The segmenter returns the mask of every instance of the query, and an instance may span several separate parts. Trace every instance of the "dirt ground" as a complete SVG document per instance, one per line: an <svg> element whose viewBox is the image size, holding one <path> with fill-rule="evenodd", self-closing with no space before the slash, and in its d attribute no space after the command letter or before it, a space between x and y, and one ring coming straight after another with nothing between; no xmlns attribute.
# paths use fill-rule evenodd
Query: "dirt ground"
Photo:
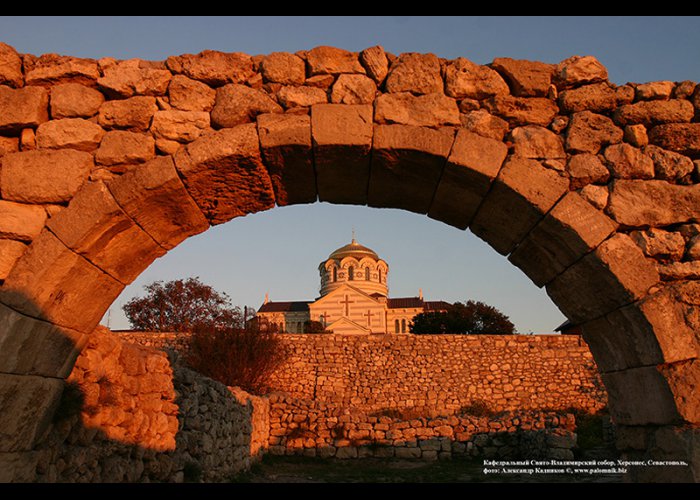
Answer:
<svg viewBox="0 0 700 500"><path fill-rule="evenodd" d="M298 456L274 456L266 455L261 463L257 464L249 471L234 478L234 482L257 483L503 483L621 483L623 477L619 474L575 474L558 473L484 474L483 459L457 459L427 462L422 460L414 460L390 458L334 459L326 459Z"/></svg>

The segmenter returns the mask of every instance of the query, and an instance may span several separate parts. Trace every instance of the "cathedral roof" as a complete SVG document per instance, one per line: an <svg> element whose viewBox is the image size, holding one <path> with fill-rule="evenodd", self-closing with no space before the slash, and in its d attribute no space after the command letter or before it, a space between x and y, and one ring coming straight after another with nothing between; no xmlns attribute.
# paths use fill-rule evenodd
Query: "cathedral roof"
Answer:
<svg viewBox="0 0 700 500"><path fill-rule="evenodd" d="M366 257L370 257L375 260L379 260L379 256L371 249L360 244L353 238L350 244L345 245L332 252L328 258L329 259L342 260L343 258L351 256L360 259Z"/></svg>
<svg viewBox="0 0 700 500"><path fill-rule="evenodd" d="M262 305L258 311L259 312L302 312L309 311L309 301L289 301L285 302L279 301L281 302L268 302Z"/></svg>
<svg viewBox="0 0 700 500"><path fill-rule="evenodd" d="M387 298L387 306L389 309L412 308L423 308L426 312L431 311L437 311L446 310L450 305L449 303L442 301L425 301L418 297L407 297L403 298Z"/></svg>

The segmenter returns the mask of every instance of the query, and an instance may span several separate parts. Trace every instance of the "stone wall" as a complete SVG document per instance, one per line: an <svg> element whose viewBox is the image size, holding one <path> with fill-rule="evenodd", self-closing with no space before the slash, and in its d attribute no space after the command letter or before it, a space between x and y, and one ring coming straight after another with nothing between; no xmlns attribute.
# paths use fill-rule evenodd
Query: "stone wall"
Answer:
<svg viewBox="0 0 700 500"><path fill-rule="evenodd" d="M553 412L527 411L492 413L476 407L456 415L430 418L404 411L385 411L369 413L337 405L291 397L283 393L272 393L270 397L270 453L278 455L295 455L346 458L379 457L418 458L426 460L447 459L458 455L489 458L543 458L572 459L574 455L572 449L576 446L575 415Z"/></svg>
<svg viewBox="0 0 700 500"><path fill-rule="evenodd" d="M49 431L39 447L36 480L44 482L144 482L221 481L250 466L253 461L260 457L267 445L268 406L267 399L253 396L237 388L228 388L183 366L178 355L124 342L102 327L92 335L66 382L63 396Z"/></svg>
<svg viewBox="0 0 700 500"><path fill-rule="evenodd" d="M309 335L281 334L288 354L287 361L272 376L271 385L274 390L284 392L294 397L371 412L387 410L411 410L422 416L451 415L475 404L484 405L491 411L536 410L544 409L557 410L573 409L595 412L607 407L607 396L590 351L578 335L505 336L479 335ZM172 345L184 346L186 337L181 334L121 333L124 339L157 347Z"/></svg>

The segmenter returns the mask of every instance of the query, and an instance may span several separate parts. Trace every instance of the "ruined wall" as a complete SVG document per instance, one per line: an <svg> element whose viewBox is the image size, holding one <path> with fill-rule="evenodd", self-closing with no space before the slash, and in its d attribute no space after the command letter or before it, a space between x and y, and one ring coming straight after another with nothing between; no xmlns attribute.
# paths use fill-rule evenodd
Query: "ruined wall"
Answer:
<svg viewBox="0 0 700 500"><path fill-rule="evenodd" d="M464 407L479 403L494 411L541 409L576 409L595 412L606 407L607 396L590 351L579 336L415 335L375 335L363 336L282 334L288 360L272 375L271 388L294 397L373 412L391 409L411 409L422 416L451 415ZM184 346L186 337L181 334L155 333L121 333L122 338L156 347L175 345Z"/></svg>
<svg viewBox="0 0 700 500"><path fill-rule="evenodd" d="M221 481L250 466L253 460L259 458L267 445L268 417L268 403L264 398L254 397L237 388L228 388L182 366L177 355L126 343L104 328L91 336L90 342L80 356L69 378L50 430L39 447L39 458L36 470L36 480L43 482L146 482Z"/></svg>

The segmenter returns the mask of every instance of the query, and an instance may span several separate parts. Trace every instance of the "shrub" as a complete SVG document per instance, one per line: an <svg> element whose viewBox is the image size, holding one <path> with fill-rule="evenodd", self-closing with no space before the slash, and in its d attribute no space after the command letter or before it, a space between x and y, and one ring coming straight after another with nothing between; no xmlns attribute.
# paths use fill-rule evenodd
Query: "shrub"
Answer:
<svg viewBox="0 0 700 500"><path fill-rule="evenodd" d="M233 329L215 331L197 331L190 337L188 353L186 357L187 363L195 370L228 386L236 386L254 394L263 394L269 391L269 377L282 363L286 357L281 338L274 333L257 328Z"/></svg>

